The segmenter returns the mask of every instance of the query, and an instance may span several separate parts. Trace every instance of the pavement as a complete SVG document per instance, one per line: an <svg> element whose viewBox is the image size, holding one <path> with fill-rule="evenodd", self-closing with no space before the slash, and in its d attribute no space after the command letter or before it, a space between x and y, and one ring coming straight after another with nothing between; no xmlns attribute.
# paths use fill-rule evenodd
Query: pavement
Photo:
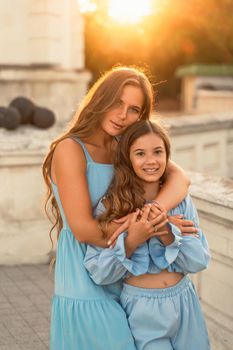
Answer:
<svg viewBox="0 0 233 350"><path fill-rule="evenodd" d="M49 265L21 265L12 267L6 266L0 266L0 350L45 350L49 349L50 308L51 302L51 296L53 292L53 272L49 273Z"/></svg>

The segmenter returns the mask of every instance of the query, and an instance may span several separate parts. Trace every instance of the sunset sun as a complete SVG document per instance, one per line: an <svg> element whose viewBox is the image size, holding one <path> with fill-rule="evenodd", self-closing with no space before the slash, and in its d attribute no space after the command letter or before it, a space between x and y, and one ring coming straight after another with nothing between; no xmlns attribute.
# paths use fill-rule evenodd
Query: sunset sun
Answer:
<svg viewBox="0 0 233 350"><path fill-rule="evenodd" d="M123 24L124 23L131 23L133 24L138 22L145 16L149 15L151 11L151 0L109 0L109 16L113 18L116 21Z"/></svg>

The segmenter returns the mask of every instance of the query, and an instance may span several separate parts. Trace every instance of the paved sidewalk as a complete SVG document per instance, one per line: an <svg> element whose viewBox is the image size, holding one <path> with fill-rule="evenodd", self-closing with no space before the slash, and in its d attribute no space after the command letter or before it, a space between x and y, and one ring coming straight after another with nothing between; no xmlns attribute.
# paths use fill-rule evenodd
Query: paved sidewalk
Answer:
<svg viewBox="0 0 233 350"><path fill-rule="evenodd" d="M11 267L0 266L0 350L45 350L49 348L50 305L51 301L51 296L53 292L53 272L49 273L48 265L23 265Z"/></svg>

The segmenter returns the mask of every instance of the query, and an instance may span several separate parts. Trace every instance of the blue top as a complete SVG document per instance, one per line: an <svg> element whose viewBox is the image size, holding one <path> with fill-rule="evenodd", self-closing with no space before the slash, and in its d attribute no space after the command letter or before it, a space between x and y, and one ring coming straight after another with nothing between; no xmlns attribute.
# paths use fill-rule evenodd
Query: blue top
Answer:
<svg viewBox="0 0 233 350"><path fill-rule="evenodd" d="M59 236L57 247L55 271L55 293L53 297L52 303L50 335L50 350L74 350L78 349L83 350L104 350L108 349L115 350L136 350L131 332L129 328L125 313L120 305L117 301L121 290L121 283L105 286L96 285L90 277L84 266L83 262L86 252L86 244L79 242L72 233L65 216L60 199L57 186L53 183L52 188L62 216L63 226ZM93 211L100 199L106 192L113 176L113 166L110 164L102 164L93 161L88 152L85 146L79 139L75 139L82 147L85 154L87 163L86 174Z"/></svg>
<svg viewBox="0 0 233 350"><path fill-rule="evenodd" d="M83 265L83 261L86 251L86 244L78 242L71 231L65 216L59 196L57 187L53 182L52 184L53 192L59 207L63 223L63 229L61 230L58 242L56 258L55 275L55 295L64 296L72 298L93 299L102 297L106 297L105 289L101 288L92 283L86 270ZM93 212L100 199L106 192L113 176L113 166L110 164L97 163L93 161L85 146L79 139L77 140L82 147L86 157L87 163L86 174L88 183L88 187L93 208ZM73 278L73 276L77 276L77 278Z"/></svg>
<svg viewBox="0 0 233 350"><path fill-rule="evenodd" d="M190 196L188 195L178 206L170 211L168 215L174 215L183 214L186 219L193 221L195 226L198 230L199 237L191 236L183 236L178 228L174 225L170 224L171 230L174 236L174 240L170 245L164 246L155 236L138 247L130 258L126 258L124 240L127 234L126 232L122 233L118 238L114 249L104 249L93 246L88 246L84 262L85 266L89 272L92 279L98 284L107 284L115 282L122 278L126 278L131 275L138 276L146 273L153 274L157 274L166 269L170 272L179 272L183 274L198 272L206 268L210 259L210 255L207 241L199 226L199 222L198 215ZM103 204L99 203L97 214L104 210Z"/></svg>

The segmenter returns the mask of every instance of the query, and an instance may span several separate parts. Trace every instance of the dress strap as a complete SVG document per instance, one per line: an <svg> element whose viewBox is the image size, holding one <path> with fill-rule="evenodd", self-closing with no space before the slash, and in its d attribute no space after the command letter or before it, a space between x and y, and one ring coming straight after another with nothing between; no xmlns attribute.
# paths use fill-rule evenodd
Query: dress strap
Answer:
<svg viewBox="0 0 233 350"><path fill-rule="evenodd" d="M93 160L88 151L84 143L77 137L72 137L72 139L80 144L84 152L87 162L93 162Z"/></svg>

